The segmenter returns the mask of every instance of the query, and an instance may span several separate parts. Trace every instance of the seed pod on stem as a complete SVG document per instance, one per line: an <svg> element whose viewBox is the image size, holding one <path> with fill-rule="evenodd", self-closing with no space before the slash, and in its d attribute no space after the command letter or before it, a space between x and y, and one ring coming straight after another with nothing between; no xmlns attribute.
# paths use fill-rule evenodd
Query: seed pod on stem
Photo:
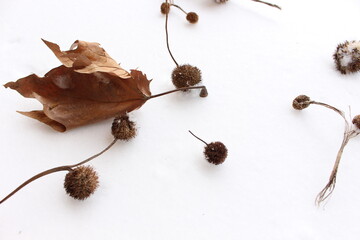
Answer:
<svg viewBox="0 0 360 240"><path fill-rule="evenodd" d="M226 147L223 143L218 141L209 143L209 144L195 135L189 130L190 134L191 134L196 138L201 141L206 145L204 149L204 155L206 159L208 162L213 164L218 165L223 163L227 157L228 153L228 151Z"/></svg>
<svg viewBox="0 0 360 240"><path fill-rule="evenodd" d="M88 166L80 166L73 169L66 174L64 182L64 186L66 193L75 199L80 200L84 200L94 193L98 186L99 185L98 176L96 172L92 167Z"/></svg>
<svg viewBox="0 0 360 240"><path fill-rule="evenodd" d="M327 183L317 196L314 203L319 206L323 202L331 195L334 190L336 184L337 174L342 155L345 147L351 138L353 138L360 134L359 126L360 120L359 114L353 120L353 125L349 123L343 111L340 110L328 104L311 100L310 98L304 95L300 95L293 100L293 107L298 110L302 110L312 104L322 106L332 110L340 115L344 120L345 126L342 143L338 151L334 165L331 174ZM354 129L354 125L357 126Z"/></svg>
<svg viewBox="0 0 360 240"><path fill-rule="evenodd" d="M278 6L278 5L263 1L259 0L252 0L252 1L260 3L273 7L278 8L280 11L281 9L282 8ZM216 3L225 3L229 0L215 0Z"/></svg>
<svg viewBox="0 0 360 240"><path fill-rule="evenodd" d="M166 41L167 47L169 54L174 62L176 66L172 73L172 82L177 89L187 87L191 87L201 82L202 78L201 77L201 73L200 69L196 67L189 64L179 65L178 63L175 59L170 49L169 39L168 26L168 13L166 13L165 27L166 37ZM170 4L170 5L178 8L186 14L187 14L187 20L192 23L196 23L198 20L198 16L197 14L193 12L187 13L180 7L174 4ZM168 0L165 2L168 3Z"/></svg>
<svg viewBox="0 0 360 240"><path fill-rule="evenodd" d="M112 147L116 143L118 139L115 138L105 149L98 153L78 163L71 165L66 165L53 168L46 170L35 175L23 183L1 200L0 199L0 204L4 203L8 199L24 187L36 180L47 175L62 171L69 171L66 175L64 183L64 187L67 193L70 196L78 200L83 200L89 197L96 189L98 185L98 178L97 174L92 167L86 166L80 166L96 158L104 153Z"/></svg>
<svg viewBox="0 0 360 240"><path fill-rule="evenodd" d="M115 139L118 139L127 141L135 137L136 135L136 126L134 122L129 120L129 116L126 114L127 115L122 115L117 117L113 120L112 127L112 133Z"/></svg>

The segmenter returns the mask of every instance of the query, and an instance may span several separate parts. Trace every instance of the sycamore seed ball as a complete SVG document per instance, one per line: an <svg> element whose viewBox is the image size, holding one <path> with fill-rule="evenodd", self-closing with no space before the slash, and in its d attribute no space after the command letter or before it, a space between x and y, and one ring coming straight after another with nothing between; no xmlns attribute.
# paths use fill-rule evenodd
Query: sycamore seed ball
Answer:
<svg viewBox="0 0 360 240"><path fill-rule="evenodd" d="M123 115L115 118L113 121L111 131L112 129L112 134L116 139L128 141L136 136L136 124L132 121L130 121L128 115Z"/></svg>
<svg viewBox="0 0 360 240"><path fill-rule="evenodd" d="M359 130L360 128L360 115L356 115L353 119L352 122Z"/></svg>
<svg viewBox="0 0 360 240"><path fill-rule="evenodd" d="M193 24L197 23L199 19L199 16L194 12L189 12L188 14L187 12L186 18L188 21L189 22Z"/></svg>
<svg viewBox="0 0 360 240"><path fill-rule="evenodd" d="M161 9L160 9L162 14L168 14L170 10L170 4L165 2L164 1L161 5Z"/></svg>
<svg viewBox="0 0 360 240"><path fill-rule="evenodd" d="M222 164L225 160L227 156L228 152L227 148L226 147L223 143L219 142L212 142L206 146L204 152L205 157L208 162L217 165Z"/></svg>
<svg viewBox="0 0 360 240"><path fill-rule="evenodd" d="M64 186L66 193L75 199L80 200L84 200L94 193L97 188L99 183L98 181L98 177L96 172L92 167L88 166L80 166L67 173L65 177Z"/></svg>
<svg viewBox="0 0 360 240"><path fill-rule="evenodd" d="M300 95L298 96L293 100L293 104L292 105L294 109L298 110L302 110L306 108L310 105L310 98L308 96L304 95Z"/></svg>
<svg viewBox="0 0 360 240"><path fill-rule="evenodd" d="M172 73L172 81L175 87L178 88L193 86L197 84L201 81L201 71L196 67L192 66L188 64L184 64L186 65L181 65L175 68Z"/></svg>
<svg viewBox="0 0 360 240"><path fill-rule="evenodd" d="M334 58L337 70L338 70L343 74L351 73L356 72L360 70L360 42L358 41L346 41L343 43L338 45L333 57Z"/></svg>

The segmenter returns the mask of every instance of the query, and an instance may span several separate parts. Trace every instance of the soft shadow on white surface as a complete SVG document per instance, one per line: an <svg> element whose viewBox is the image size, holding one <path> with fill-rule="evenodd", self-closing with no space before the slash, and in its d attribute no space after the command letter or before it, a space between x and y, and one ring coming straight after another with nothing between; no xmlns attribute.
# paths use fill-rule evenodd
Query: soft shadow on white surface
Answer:
<svg viewBox="0 0 360 240"><path fill-rule="evenodd" d="M198 93L179 93L151 100L138 110L131 113L139 128L138 135L133 141L117 143L111 150L92 162L100 177L100 187L88 200L81 202L70 199L62 188L64 173L57 173L34 182L0 206L0 239L241 239L310 239L315 240L356 239L360 234L358 223L360 216L359 139L353 139L345 149L334 194L325 208L316 208L314 201L316 195L326 184L343 135L343 120L331 111L315 106L298 113L290 107L293 98L300 94L305 94L316 100L331 104L345 111L351 106L353 116L360 113L359 97L360 77L359 73L345 76L336 71L332 57L336 45L346 40L360 40L358 29L360 3L356 0L333 1L273 0L282 7L282 11L247 0L231 0L225 5L216 5L211 0L175 1L186 10L198 12L200 18L199 23L193 26L188 24L181 12L172 9L169 18L170 45L178 62L196 65L202 70L204 84L208 87L209 97L204 99L198 97ZM58 43L64 51L77 39L100 43L107 52L126 69L140 69L152 80L151 89L154 94L172 89L170 74L174 67L165 45L164 18L160 12L161 1L47 1L35 0L30 2L18 1L4 1L0 3L0 78L2 84L34 73L40 76L60 64L39 38ZM40 109L41 105L32 99L24 99L15 91L0 87L1 105L1 143L0 196L4 196L29 177L48 168L80 161L103 149L111 141L110 120L58 134L40 123L14 112ZM207 141L223 141L229 149L229 157L222 166L214 166L207 163L202 154L204 145L189 134L188 129Z"/></svg>

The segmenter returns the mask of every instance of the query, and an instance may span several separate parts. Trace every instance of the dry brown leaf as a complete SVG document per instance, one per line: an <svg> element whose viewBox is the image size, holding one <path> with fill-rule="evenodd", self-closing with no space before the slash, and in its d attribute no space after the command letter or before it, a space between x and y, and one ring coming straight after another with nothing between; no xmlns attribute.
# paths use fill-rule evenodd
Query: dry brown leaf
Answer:
<svg viewBox="0 0 360 240"><path fill-rule="evenodd" d="M109 118L121 114L132 111L140 107L148 100L151 95L149 86L150 82L142 72L133 70L129 73L123 69L96 43L90 43L82 41L76 41L77 48L72 50L62 52L56 44L43 40L47 45L64 65L58 67L51 70L41 78L34 74L30 75L15 82L10 82L4 85L19 92L23 96L29 98L35 98L43 104L43 111L19 112L27 116L38 120L50 126L54 129L62 132L72 128Z"/></svg>
<svg viewBox="0 0 360 240"><path fill-rule="evenodd" d="M96 43L81 41L78 40L74 42L68 51L61 51L58 45L48 41L42 39L44 43L45 43L65 67L73 67L76 72L83 73L106 72L120 77L125 79L131 77L129 73L125 69L121 68L119 64L109 56L103 48L101 48L99 43Z"/></svg>

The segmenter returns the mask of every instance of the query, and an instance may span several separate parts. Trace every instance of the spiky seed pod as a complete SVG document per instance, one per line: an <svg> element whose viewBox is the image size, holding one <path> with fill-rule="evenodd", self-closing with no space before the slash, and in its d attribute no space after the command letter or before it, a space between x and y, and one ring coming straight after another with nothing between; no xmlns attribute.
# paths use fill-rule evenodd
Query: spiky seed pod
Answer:
<svg viewBox="0 0 360 240"><path fill-rule="evenodd" d="M87 198L92 194L94 193L98 186L99 185L98 176L96 172L92 167L88 166L79 166L68 173L66 174L64 183L64 187L66 191L67 195L68 194L75 199L79 200L83 200Z"/></svg>
<svg viewBox="0 0 360 240"><path fill-rule="evenodd" d="M216 3L224 3L228 1L229 0L215 0Z"/></svg>
<svg viewBox="0 0 360 240"><path fill-rule="evenodd" d="M136 136L136 124L132 121L129 120L129 116L127 115L123 115L115 118L113 121L111 131L112 129L112 135L117 139L123 140L127 141Z"/></svg>
<svg viewBox="0 0 360 240"><path fill-rule="evenodd" d="M161 13L164 14L168 14L170 10L170 4L165 2L164 1L161 5Z"/></svg>
<svg viewBox="0 0 360 240"><path fill-rule="evenodd" d="M186 17L187 21L193 24L197 23L199 19L199 16L194 12L190 12L188 13L187 13Z"/></svg>
<svg viewBox="0 0 360 240"><path fill-rule="evenodd" d="M302 110L306 108L310 105L310 98L308 96L304 95L300 95L298 96L293 100L293 104L292 105L294 109L298 110Z"/></svg>
<svg viewBox="0 0 360 240"><path fill-rule="evenodd" d="M175 87L178 88L193 86L197 84L201 81L201 71L196 67L192 66L188 64L184 64L186 65L181 65L175 68L172 73L172 81Z"/></svg>
<svg viewBox="0 0 360 240"><path fill-rule="evenodd" d="M360 70L360 42L358 41L346 41L343 43L338 45L335 53L334 53L333 57L335 61L337 70L338 70L343 74L351 73L356 72Z"/></svg>
<svg viewBox="0 0 360 240"><path fill-rule="evenodd" d="M360 115L356 115L353 119L352 122L359 130L360 128Z"/></svg>
<svg viewBox="0 0 360 240"><path fill-rule="evenodd" d="M226 147L223 143L219 142L211 142L211 143L206 145L204 152L205 157L208 162L213 164L218 165L224 162L227 156L228 152L227 148Z"/></svg>

